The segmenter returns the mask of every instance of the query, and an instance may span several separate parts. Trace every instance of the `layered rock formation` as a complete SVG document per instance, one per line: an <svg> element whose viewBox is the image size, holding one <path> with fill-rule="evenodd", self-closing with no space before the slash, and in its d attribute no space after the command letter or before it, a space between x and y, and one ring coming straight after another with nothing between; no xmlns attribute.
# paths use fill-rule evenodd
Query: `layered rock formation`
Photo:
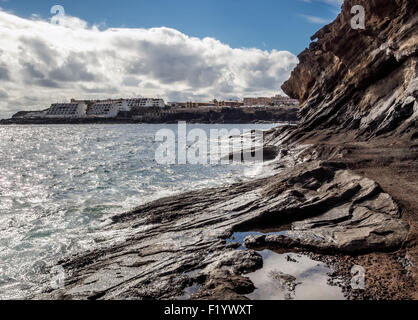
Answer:
<svg viewBox="0 0 418 320"><path fill-rule="evenodd" d="M349 276L353 264L362 264L368 273L365 298L412 298L415 291L417 243L418 148L414 141L417 137L417 3L413 0L345 0L341 14L335 21L318 32L313 38L318 40L300 55L300 63L283 87L286 93L300 100L302 121L298 127L285 127L269 131L265 136L265 141L277 156L270 164L271 177L230 186L193 192L156 201L114 218L110 230L123 230L126 240L64 260L61 264L70 275L64 288L44 293L40 298L107 299L123 298L146 299L189 298L239 298L255 289L245 274L263 266L262 257L254 249L265 248L289 251L306 250L338 259L341 273ZM241 244L228 241L234 232L260 230L266 226L281 233L249 237L244 241L248 250L236 250ZM366 30L351 30L351 7L360 4L366 8Z"/></svg>
<svg viewBox="0 0 418 320"><path fill-rule="evenodd" d="M345 0L341 13L335 21L318 31L312 38L311 46L299 55L300 62L289 79L282 88L289 96L300 100L301 106L302 125L294 136L300 137L315 130L332 129L334 134L355 130L356 137L361 139L389 135L407 135L412 138L417 139L418 93L417 57L418 51L418 3L414 0ZM355 5L362 5L365 9L365 30L360 29L354 30L351 26L351 8Z"/></svg>
<svg viewBox="0 0 418 320"><path fill-rule="evenodd" d="M292 223L285 236L250 237L245 241L248 247L270 246L291 249L309 249L318 252L368 252L374 250L398 248L406 238L409 226L399 218L400 210L389 195L383 192L376 183L346 170L343 163L311 161L309 165L303 164L296 165L292 159L298 155L290 153L279 161L282 166L285 162L289 167L275 176L242 184L194 192L159 200L142 206L130 212L114 217L111 229L125 230L129 237L124 241L63 262L62 266L72 275L65 288L42 296L44 298L75 299L158 299L197 298L238 299L243 294L253 292L254 286L242 275L262 267L261 255L252 250L235 250L240 244L225 240L231 237L234 231L266 225L279 227ZM195 291L189 296L184 296L186 289L195 287Z"/></svg>

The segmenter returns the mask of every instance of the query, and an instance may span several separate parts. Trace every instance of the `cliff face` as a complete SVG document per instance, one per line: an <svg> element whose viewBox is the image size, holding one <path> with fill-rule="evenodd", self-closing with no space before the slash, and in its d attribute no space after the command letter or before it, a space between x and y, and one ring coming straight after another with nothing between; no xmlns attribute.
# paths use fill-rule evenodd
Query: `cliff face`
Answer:
<svg viewBox="0 0 418 320"><path fill-rule="evenodd" d="M256 288L245 275L262 267L263 260L258 251L266 249L288 252L311 251L328 261L337 261L335 273L342 281L346 296L355 299L410 299L416 297L418 254L418 203L416 195L418 190L418 145L409 139L417 138L417 9L416 0L345 0L340 17L313 36L319 39L299 56L300 62L283 88L287 94L300 100L302 121L298 126L276 128L265 133L265 145L280 147L277 158L265 164L272 176L229 186L200 190L157 200L112 218L113 222L106 229L126 232L120 241L103 242L100 248L73 256L60 262L69 275L63 288L45 291L38 299L176 299L183 297L198 299L241 299ZM351 30L351 6L360 4L366 8L366 30ZM351 290L352 265L362 265L367 272L366 291ZM406 144L390 145L387 139L344 143L338 138L361 140L392 136ZM234 232L255 232L242 243L234 242ZM315 134L320 143L296 143L306 141ZM283 232L260 235L259 230L279 230ZM237 250L244 244L247 250ZM332 140L337 135L337 144Z"/></svg>
<svg viewBox="0 0 418 320"><path fill-rule="evenodd" d="M418 94L417 59L418 47L418 2L414 0L345 0L340 14L335 21L318 31L312 38L311 46L299 55L300 62L287 82L282 87L285 93L292 97L300 100L302 124L298 130L299 136L317 129L332 129L335 134L353 130L358 138L371 138L387 134L394 136L404 135L413 139L417 139ZM355 5L361 5L365 8L366 20L365 30L351 28L351 8Z"/></svg>

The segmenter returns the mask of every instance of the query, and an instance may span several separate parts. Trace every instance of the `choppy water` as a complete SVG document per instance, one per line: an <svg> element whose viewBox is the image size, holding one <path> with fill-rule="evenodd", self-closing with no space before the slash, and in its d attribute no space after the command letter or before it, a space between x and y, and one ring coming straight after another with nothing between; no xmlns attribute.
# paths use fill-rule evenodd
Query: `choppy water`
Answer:
<svg viewBox="0 0 418 320"><path fill-rule="evenodd" d="M22 298L38 289L38 282L45 271L45 266L69 254L97 246L104 239L114 237L100 232L101 227L107 224L112 215L123 212L146 202L174 193L234 182L242 179L240 166L222 165L158 165L154 158L154 152L160 143L154 141L155 133L162 128L177 130L177 125L126 125L78 125L20 126L0 127L0 299ZM189 125L188 129L201 128L208 132L211 128L268 129L275 125Z"/></svg>

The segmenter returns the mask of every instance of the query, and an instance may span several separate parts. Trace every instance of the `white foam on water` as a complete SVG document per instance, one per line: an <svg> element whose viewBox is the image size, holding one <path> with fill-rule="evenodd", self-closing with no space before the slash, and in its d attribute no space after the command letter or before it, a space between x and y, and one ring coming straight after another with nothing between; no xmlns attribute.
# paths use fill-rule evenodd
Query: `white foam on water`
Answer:
<svg viewBox="0 0 418 320"><path fill-rule="evenodd" d="M126 235L125 230L102 231L110 222L111 217L153 200L183 192L236 182L247 178L242 176L242 166L218 165L193 166L189 165L158 165L153 156L158 144L154 141L155 133L164 127L177 132L177 125L48 125L44 126L0 126L0 299L11 299L22 298L38 290L40 283L50 276L45 271L61 258L104 245L108 245L109 241L122 241ZM188 129L201 128L208 132L213 128L250 128L269 129L275 125L190 125Z"/></svg>

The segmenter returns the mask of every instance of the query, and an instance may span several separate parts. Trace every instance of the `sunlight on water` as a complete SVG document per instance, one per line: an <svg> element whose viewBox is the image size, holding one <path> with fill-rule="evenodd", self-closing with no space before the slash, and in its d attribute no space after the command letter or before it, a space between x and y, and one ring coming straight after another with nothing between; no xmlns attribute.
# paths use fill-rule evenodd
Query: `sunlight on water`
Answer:
<svg viewBox="0 0 418 320"><path fill-rule="evenodd" d="M47 126L20 126L0 127L0 298L21 298L36 289L38 280L45 274L46 266L60 258L74 252L79 252L99 245L95 239L100 238L116 239L124 235L118 233L106 234L100 233L100 228L107 224L111 216L152 200L176 193L234 182L242 180L240 166L222 165L193 166L187 165L158 165L154 159L154 152L158 145L154 140L155 133L162 128L177 129L176 125L53 125ZM268 129L274 125L233 125L234 129ZM189 125L190 129L199 127L207 131L212 128L233 128L229 125Z"/></svg>

